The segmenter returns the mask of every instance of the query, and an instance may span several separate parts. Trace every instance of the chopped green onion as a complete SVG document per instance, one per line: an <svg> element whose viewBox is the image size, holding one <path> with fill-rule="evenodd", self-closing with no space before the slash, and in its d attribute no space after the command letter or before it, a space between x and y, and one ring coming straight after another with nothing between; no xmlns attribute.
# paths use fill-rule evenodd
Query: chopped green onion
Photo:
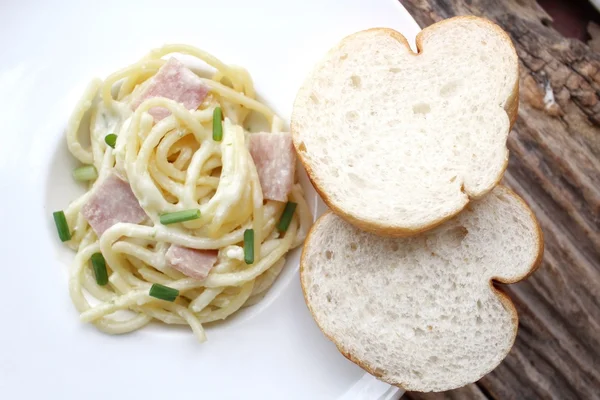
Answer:
<svg viewBox="0 0 600 400"><path fill-rule="evenodd" d="M252 264L254 261L254 229L247 229L244 233L244 259L246 264Z"/></svg>
<svg viewBox="0 0 600 400"><path fill-rule="evenodd" d="M188 210L180 211L171 213L167 213L160 216L160 220L161 224L166 225L181 222L192 220L200 218L200 209L190 209Z"/></svg>
<svg viewBox="0 0 600 400"><path fill-rule="evenodd" d="M91 260L93 268L96 281L98 285L103 286L108 283L108 276L107 272L105 259L101 253L95 253L91 255Z"/></svg>
<svg viewBox="0 0 600 400"><path fill-rule="evenodd" d="M74 169L73 172L73 176L75 180L80 181L88 181L96 179L98 176L96 169L93 165L86 165Z"/></svg>
<svg viewBox="0 0 600 400"><path fill-rule="evenodd" d="M213 140L217 141L221 141L223 136L222 119L222 111L220 107L216 107L214 110L213 115Z"/></svg>
<svg viewBox="0 0 600 400"><path fill-rule="evenodd" d="M65 215L63 211L57 211L53 213L53 216L58 233L60 240L63 242L69 241L71 239L71 235L70 231Z"/></svg>
<svg viewBox="0 0 600 400"><path fill-rule="evenodd" d="M278 231L282 232L286 232L289 226L296 208L297 207L297 203L291 202L287 202L283 213L277 226Z"/></svg>
<svg viewBox="0 0 600 400"><path fill-rule="evenodd" d="M179 294L179 290L175 289L156 283L151 286L149 293L150 296L163 300L172 302L176 299Z"/></svg>
<svg viewBox="0 0 600 400"><path fill-rule="evenodd" d="M109 146L114 149L116 144L117 139L117 135L113 133L112 133L105 136L105 143Z"/></svg>

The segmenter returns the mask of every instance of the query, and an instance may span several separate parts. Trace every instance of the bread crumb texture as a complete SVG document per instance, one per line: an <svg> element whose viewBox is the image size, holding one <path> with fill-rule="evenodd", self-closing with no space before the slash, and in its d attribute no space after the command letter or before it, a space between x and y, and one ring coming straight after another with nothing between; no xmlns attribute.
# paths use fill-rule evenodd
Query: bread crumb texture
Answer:
<svg viewBox="0 0 600 400"><path fill-rule="evenodd" d="M474 201L463 213L430 232L409 238L383 238L357 229L332 213L325 214L314 226L306 243L301 266L301 279L307 303L318 325L346 356L383 380L409 390L438 391L459 387L477 380L497 366L510 350L515 338L517 326L517 314L508 297L498 294L489 282L494 278L508 283L518 281L530 273L539 260L542 249L542 238L533 214L522 200L508 189L499 186L481 200Z"/></svg>
<svg viewBox="0 0 600 400"><path fill-rule="evenodd" d="M509 99L514 99L518 81L517 55L508 36L492 22L478 18L459 17L442 22L424 30L419 37L420 53L415 55L401 35L393 30L380 28L359 32L346 38L319 63L298 92L292 116L294 143L314 185L334 211L364 229L384 234L421 231L455 215L473 198L481 197L495 186L502 176L508 157L506 143L511 121L507 113Z"/></svg>

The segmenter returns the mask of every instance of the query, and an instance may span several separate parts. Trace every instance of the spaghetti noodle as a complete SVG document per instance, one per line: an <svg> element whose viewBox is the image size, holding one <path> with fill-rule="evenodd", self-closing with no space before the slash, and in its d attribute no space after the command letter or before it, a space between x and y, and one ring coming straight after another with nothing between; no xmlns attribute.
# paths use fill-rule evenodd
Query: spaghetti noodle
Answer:
<svg viewBox="0 0 600 400"><path fill-rule="evenodd" d="M188 324L200 342L206 339L202 324L224 319L245 306L254 304L261 299L283 269L286 253L301 244L312 220L302 189L296 179L287 200L298 204L288 228L282 233L276 227L287 203L264 199L256 166L248 149L248 139L252 134L243 128L251 113L262 115L270 125L272 133L282 131L283 123L268 107L256 100L252 81L246 70L225 64L209 54L187 45L167 45L151 52L138 62L111 75L105 81L95 80L88 87L70 119L66 135L69 150L78 161L95 167L97 175L84 194L63 211L72 236L66 244L77 252L69 281L70 296L83 321L92 323L104 333L119 334L134 331L155 320L168 324ZM145 99L136 107L132 106L133 100L166 63L165 57L174 53L195 57L214 69L210 78L198 77L209 92L200 106L190 110L180 102L158 96ZM128 184L147 217L140 223L117 222L98 235L81 210L110 174L116 174ZM216 262L205 279L193 278L170 266L166 259L169 246L179 246L190 249L218 251ZM161 224L161 215L185 210L199 210L199 218L169 225ZM91 258L100 252L105 261L108 278L107 285L99 285ZM179 294L173 303L149 295L153 284L164 285ZM223 111L222 141L212 139L213 117L217 108ZM253 233L253 263L244 262L244 232L251 229ZM85 115L90 115L89 146L83 144L80 126ZM166 117L155 121L150 110L167 110Z"/></svg>

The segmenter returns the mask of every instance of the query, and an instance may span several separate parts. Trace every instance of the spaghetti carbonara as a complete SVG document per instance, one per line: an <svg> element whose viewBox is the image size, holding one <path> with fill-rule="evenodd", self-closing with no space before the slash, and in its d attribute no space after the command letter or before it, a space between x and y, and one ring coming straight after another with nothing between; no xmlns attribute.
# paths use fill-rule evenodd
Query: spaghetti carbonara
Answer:
<svg viewBox="0 0 600 400"><path fill-rule="evenodd" d="M295 174L295 155L289 134L282 131L283 123L268 107L256 100L252 81L246 70L225 64L201 50L185 45L168 45L153 51L136 63L111 75L105 81L95 80L88 87L70 119L66 135L69 151L83 165L74 171L74 177L88 185L88 190L65 210L53 213L59 236L76 254L69 281L70 296L82 319L106 333L119 334L141 329L154 319L168 324L188 324L200 342L206 340L203 324L224 319L243 307L254 304L262 298L283 268L286 254L303 241L312 219ZM270 126L270 133L249 133L247 123L251 115L263 117ZM199 61L211 67L209 78L187 65ZM89 129L81 122L90 118Z"/></svg>

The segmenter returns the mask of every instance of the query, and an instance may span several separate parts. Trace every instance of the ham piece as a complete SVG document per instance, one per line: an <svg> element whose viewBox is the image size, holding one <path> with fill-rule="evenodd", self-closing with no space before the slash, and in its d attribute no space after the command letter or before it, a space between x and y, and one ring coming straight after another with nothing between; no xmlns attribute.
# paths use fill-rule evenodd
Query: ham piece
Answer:
<svg viewBox="0 0 600 400"><path fill-rule="evenodd" d="M254 133L249 136L249 150L256 166L264 198L267 199L283 202L287 201L294 181L294 176L296 157L292 141L291 133Z"/></svg>
<svg viewBox="0 0 600 400"><path fill-rule="evenodd" d="M167 98L183 104L188 110L194 110L198 108L205 98L209 91L209 88L203 84L200 78L183 64L175 58L170 58L144 86L141 92L132 103L132 107L134 110L144 101L150 98L159 97ZM161 107L154 107L148 111L154 118L156 122L170 115L170 111Z"/></svg>
<svg viewBox="0 0 600 400"><path fill-rule="evenodd" d="M94 190L87 202L82 206L81 213L99 237L109 228L115 224L120 222L133 223L141 223L147 216L134 194L129 184L111 172Z"/></svg>
<svg viewBox="0 0 600 400"><path fill-rule="evenodd" d="M195 279L202 280L206 279L210 271L216 263L217 259L218 251L214 250L198 250L172 244L166 252L166 259L168 266L172 267L187 276Z"/></svg>

